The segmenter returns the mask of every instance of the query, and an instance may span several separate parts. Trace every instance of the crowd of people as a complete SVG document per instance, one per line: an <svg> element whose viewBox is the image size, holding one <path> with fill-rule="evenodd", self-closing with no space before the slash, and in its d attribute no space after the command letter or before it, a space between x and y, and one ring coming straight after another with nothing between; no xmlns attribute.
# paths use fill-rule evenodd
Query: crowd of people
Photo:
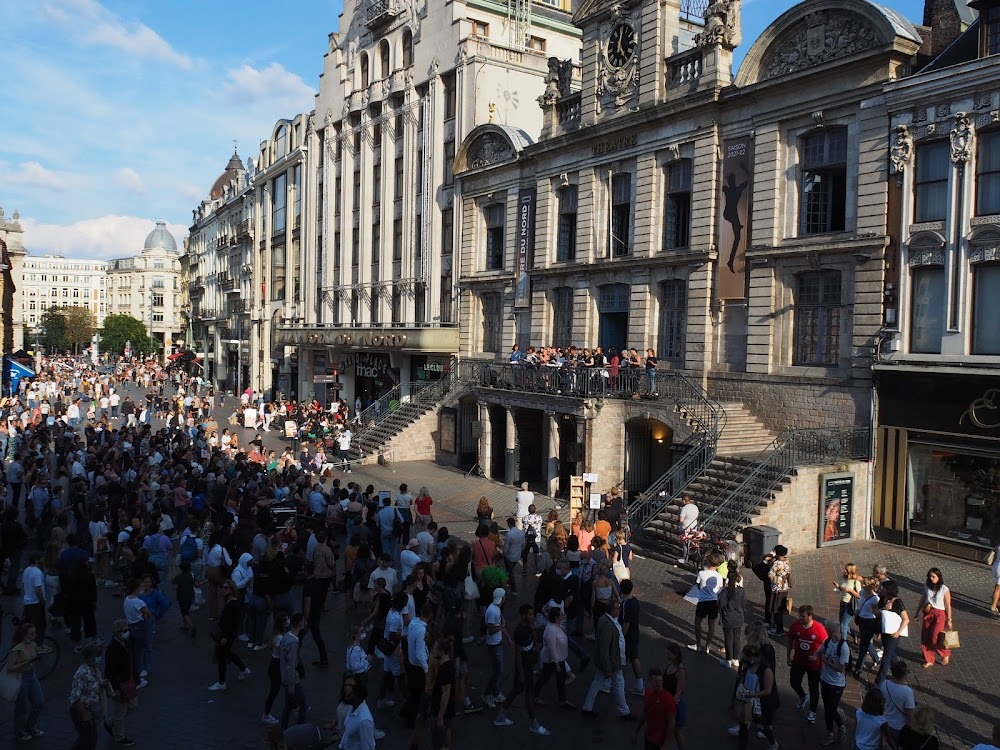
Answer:
<svg viewBox="0 0 1000 750"><path fill-rule="evenodd" d="M16 682L14 738L25 741L44 735L45 699L35 666L53 621L65 621L69 641L81 658L67 701L80 748L94 748L102 726L122 747L135 745L127 726L143 689L155 680L161 663L156 630L175 605L182 630L196 643L199 629L208 630L215 680L204 689L215 694L252 679L250 654L267 652L260 702L247 716L260 723L266 748L304 750L335 743L343 750L371 750L388 731L409 738L410 747L461 748L473 740L453 737L455 715L487 712L492 727L510 727L521 704L530 732L545 737L547 686L554 680L556 708L578 711L587 722L602 714L616 715L649 750L675 745L683 750L688 713L686 648L667 642L659 663L644 671L640 661L641 609L621 498L613 492L600 510L571 518L539 507L525 484L499 515L484 496L476 507L476 535L464 541L436 521L432 493L403 484L389 491L349 480L350 463L316 459L325 446L266 451L257 437L244 446L214 419L214 393L200 382L150 363L121 363L104 371L81 365L75 370L49 368L0 405L5 454L0 552L7 566L5 593L21 598L23 621L14 634L4 677ZM777 748L772 726L778 702L778 664L772 638L784 637L791 685L812 723L822 697L828 744L843 742L848 731L838 708L848 674L860 675L869 652L880 666L874 685L856 715L854 740L858 750L887 746L907 750L936 750L930 708L915 705L895 644L910 624L896 585L879 566L866 579L850 565L836 584L844 605L823 626L810 605L790 606L793 581L788 549L778 546L753 569L764 587L767 623L752 621L741 571L722 557L709 555L690 596L696 601L694 651L711 654L736 671L730 700L737 721L730 729L744 749L755 731ZM925 595L918 606L926 668L951 661L941 637L952 630L950 595L940 569L929 571ZM312 720L309 672L343 668L343 680L331 722ZM284 415L349 434L348 407L288 404ZM347 645L343 655L329 653L324 612L332 595L345 597ZM120 597L120 613L107 633L99 634L96 615L99 586ZM570 702L567 686L594 668L580 705ZM260 409L264 399L250 391L240 396L240 409ZM316 657L306 670L303 644L310 640ZM76 425L68 408L77 401L85 417ZM696 509L682 512L682 524L698 521ZM784 613L798 616L785 633ZM150 409L164 420L154 430ZM721 618L721 648L714 629Z"/></svg>

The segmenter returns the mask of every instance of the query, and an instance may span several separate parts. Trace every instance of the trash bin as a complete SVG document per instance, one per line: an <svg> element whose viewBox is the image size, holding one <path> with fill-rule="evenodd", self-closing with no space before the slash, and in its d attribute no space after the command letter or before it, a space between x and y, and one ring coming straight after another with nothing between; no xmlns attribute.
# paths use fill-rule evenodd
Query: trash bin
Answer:
<svg viewBox="0 0 1000 750"><path fill-rule="evenodd" d="M774 527L766 526L750 526L743 529L743 536L745 551L744 563L746 567L753 567L769 552L779 543L780 531Z"/></svg>

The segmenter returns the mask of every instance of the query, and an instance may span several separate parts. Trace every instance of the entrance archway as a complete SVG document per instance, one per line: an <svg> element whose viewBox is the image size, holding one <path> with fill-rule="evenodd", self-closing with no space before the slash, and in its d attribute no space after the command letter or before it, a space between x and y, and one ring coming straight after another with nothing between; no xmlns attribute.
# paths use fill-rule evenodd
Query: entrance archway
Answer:
<svg viewBox="0 0 1000 750"><path fill-rule="evenodd" d="M658 420L642 417L629 420L626 424L625 447L625 486L629 493L636 493L644 491L659 477L669 469L672 463L671 448L673 440L673 429L668 425Z"/></svg>

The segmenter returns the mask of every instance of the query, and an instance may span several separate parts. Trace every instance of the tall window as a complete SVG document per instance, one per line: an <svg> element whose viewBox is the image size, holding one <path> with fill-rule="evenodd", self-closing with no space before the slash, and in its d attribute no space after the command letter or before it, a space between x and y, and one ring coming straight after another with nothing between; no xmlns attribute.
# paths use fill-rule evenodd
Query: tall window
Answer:
<svg viewBox="0 0 1000 750"><path fill-rule="evenodd" d="M404 173L404 161L402 156L395 157L394 166L394 199L398 200L403 197Z"/></svg>
<svg viewBox="0 0 1000 750"><path fill-rule="evenodd" d="M503 270L504 264L505 204L492 204L485 207L483 211L486 230L486 270Z"/></svg>
<svg viewBox="0 0 1000 750"><path fill-rule="evenodd" d="M413 65L413 57L412 34L409 30L405 30L402 37L402 63L404 68Z"/></svg>
<svg viewBox="0 0 1000 750"><path fill-rule="evenodd" d="M387 78L390 74L390 50L388 41L384 40L380 44L379 48L380 58L380 72L382 79Z"/></svg>
<svg viewBox="0 0 1000 750"><path fill-rule="evenodd" d="M286 293L286 255L284 242L272 246L272 299L277 300L281 300L285 299Z"/></svg>
<svg viewBox="0 0 1000 750"><path fill-rule="evenodd" d="M985 18L983 21L984 27L984 53L987 55L995 55L1000 54L1000 7L995 6L984 10Z"/></svg>
<svg viewBox="0 0 1000 750"><path fill-rule="evenodd" d="M1000 354L1000 326L996 325L1000 317L1000 263L983 263L974 266L973 331L972 354L993 355Z"/></svg>
<svg viewBox="0 0 1000 750"><path fill-rule="evenodd" d="M377 205L381 203L382 177L382 166L380 162L373 165L372 172L372 197L373 203Z"/></svg>
<svg viewBox="0 0 1000 750"><path fill-rule="evenodd" d="M612 177L611 189L611 216L609 245L613 258L627 255L630 250L631 211L631 174L619 174Z"/></svg>
<svg viewBox="0 0 1000 750"><path fill-rule="evenodd" d="M373 281L378 281L378 267L380 263L381 251L380 223L375 222L372 226L371 231L371 260L373 267Z"/></svg>
<svg viewBox="0 0 1000 750"><path fill-rule="evenodd" d="M944 268L939 266L924 266L913 269L911 276L910 325L910 353L940 353L945 322L946 297Z"/></svg>
<svg viewBox="0 0 1000 750"><path fill-rule="evenodd" d="M453 166L455 155L455 141L447 141L444 143L443 164L443 185L450 186L454 184L454 177Z"/></svg>
<svg viewBox="0 0 1000 750"><path fill-rule="evenodd" d="M557 254L556 261L575 261L577 234L578 187L574 185L567 185L558 190Z"/></svg>
<svg viewBox="0 0 1000 750"><path fill-rule="evenodd" d="M483 352L500 352L502 327L501 297L499 293L483 293L482 300L483 326Z"/></svg>
<svg viewBox="0 0 1000 750"><path fill-rule="evenodd" d="M948 141L940 140L916 146L915 192L915 222L943 221L946 217L950 147Z"/></svg>
<svg viewBox="0 0 1000 750"><path fill-rule="evenodd" d="M351 291L350 304L350 310L351 324L356 325L358 321L359 309L359 294L356 289Z"/></svg>
<svg viewBox="0 0 1000 750"><path fill-rule="evenodd" d="M334 214L339 216L341 212L342 194L342 177L338 175L335 180L334 199Z"/></svg>
<svg viewBox="0 0 1000 750"><path fill-rule="evenodd" d="M793 365L830 367L839 365L840 346L841 290L841 273L837 271L813 271L798 274L794 300L794 326Z"/></svg>
<svg viewBox="0 0 1000 750"><path fill-rule="evenodd" d="M274 179L272 184L273 192L272 215L272 231L276 234L284 232L286 224L287 177L284 173Z"/></svg>
<svg viewBox="0 0 1000 750"><path fill-rule="evenodd" d="M659 341L658 350L660 358L679 360L684 359L686 329L687 307L686 283L682 280L668 280L660 283L660 296Z"/></svg>
<svg viewBox="0 0 1000 750"><path fill-rule="evenodd" d="M391 291L391 321L393 324L397 324L401 322L401 308L402 302L401 293L399 287L394 284Z"/></svg>
<svg viewBox="0 0 1000 750"><path fill-rule="evenodd" d="M456 115L457 106L456 91L456 80L454 72L442 75L442 80L444 99L444 120L453 119Z"/></svg>
<svg viewBox="0 0 1000 750"><path fill-rule="evenodd" d="M450 256L453 251L454 238L453 233L453 209L450 208L441 210L441 241L442 245L441 249L442 255Z"/></svg>
<svg viewBox="0 0 1000 750"><path fill-rule="evenodd" d="M690 245L691 196L692 182L692 163L690 159L683 159L667 166L665 180L664 228L663 249L685 248Z"/></svg>
<svg viewBox="0 0 1000 750"><path fill-rule="evenodd" d="M360 232L358 227L354 227L352 230L352 266L356 268L359 264L360 248Z"/></svg>
<svg viewBox="0 0 1000 750"><path fill-rule="evenodd" d="M301 265L300 240L297 238L293 238L290 245L290 256L288 259L288 265L290 269L291 285L290 283L292 299L299 299L301 290Z"/></svg>
<svg viewBox="0 0 1000 750"><path fill-rule="evenodd" d="M361 53L361 88L367 88L370 82L369 63L368 57L366 53Z"/></svg>
<svg viewBox="0 0 1000 750"><path fill-rule="evenodd" d="M393 224L392 258L394 262L401 261L402 257L403 231L401 218L395 218Z"/></svg>
<svg viewBox="0 0 1000 750"><path fill-rule="evenodd" d="M573 302L573 289L569 287L557 287L553 293L553 327L551 345L567 347L572 344Z"/></svg>
<svg viewBox="0 0 1000 750"><path fill-rule="evenodd" d="M361 177L360 170L356 169L353 173L352 196L353 204L353 208L356 212L360 208L361 194Z"/></svg>
<svg viewBox="0 0 1000 750"><path fill-rule="evenodd" d="M296 165L293 169L293 183L294 195L293 214L295 218L294 225L298 226L301 215L301 198L302 190L301 179L302 169L301 165Z"/></svg>
<svg viewBox="0 0 1000 750"><path fill-rule="evenodd" d="M1000 214L1000 131L994 130L981 133L978 138L977 150L976 201L976 212L978 216ZM1000 11L1000 7L991 10Z"/></svg>
<svg viewBox="0 0 1000 750"><path fill-rule="evenodd" d="M800 156L802 173L801 230L803 234L814 234L844 231L846 222L847 166L847 129L843 127L827 127L808 134L801 139Z"/></svg>
<svg viewBox="0 0 1000 750"><path fill-rule="evenodd" d="M439 319L441 324L448 324L452 323L453 294L452 281L452 275L450 271L442 275L440 292L439 309Z"/></svg>
<svg viewBox="0 0 1000 750"><path fill-rule="evenodd" d="M279 159L285 156L287 152L287 128L283 125L277 131L275 142L275 158Z"/></svg>

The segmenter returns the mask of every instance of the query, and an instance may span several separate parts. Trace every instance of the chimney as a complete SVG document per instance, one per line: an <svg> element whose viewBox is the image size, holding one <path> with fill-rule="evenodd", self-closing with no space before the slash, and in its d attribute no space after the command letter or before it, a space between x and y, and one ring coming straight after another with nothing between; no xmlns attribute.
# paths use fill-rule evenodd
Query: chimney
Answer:
<svg viewBox="0 0 1000 750"><path fill-rule="evenodd" d="M929 37L924 37L924 44L921 49L921 54L933 58L939 54L959 36L966 28L956 4L966 5L966 0L924 0L923 26L930 30Z"/></svg>

